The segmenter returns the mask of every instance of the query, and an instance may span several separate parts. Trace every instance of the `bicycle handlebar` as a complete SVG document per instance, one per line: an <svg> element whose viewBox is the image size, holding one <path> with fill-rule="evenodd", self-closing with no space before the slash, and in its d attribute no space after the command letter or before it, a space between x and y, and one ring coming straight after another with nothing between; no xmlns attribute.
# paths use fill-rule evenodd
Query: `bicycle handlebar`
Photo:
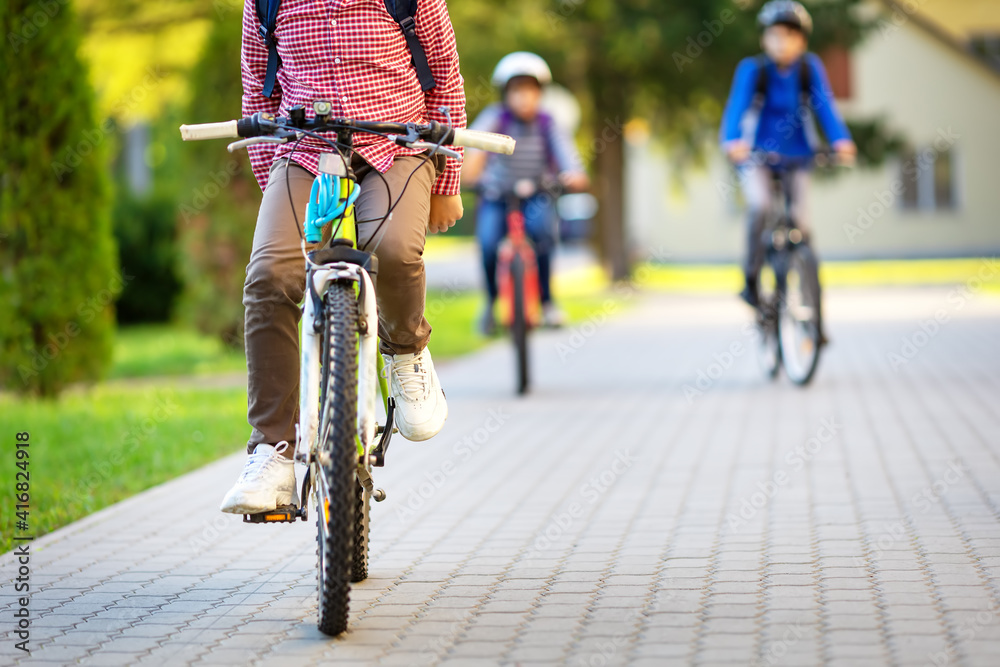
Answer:
<svg viewBox="0 0 1000 667"><path fill-rule="evenodd" d="M203 140L225 138L235 138L239 136L237 128L237 120L221 122L186 125L180 125L181 138L186 141L197 140Z"/></svg>
<svg viewBox="0 0 1000 667"><path fill-rule="evenodd" d="M516 143L514 139L506 135L459 128L454 128L452 132L451 143L454 145L480 149L496 153L508 155L512 154Z"/></svg>
<svg viewBox="0 0 1000 667"><path fill-rule="evenodd" d="M804 156L798 155L788 155L772 151L756 149L751 152L750 161L760 165L783 166L795 166L814 165L822 167L829 166L835 166L854 167L857 159L828 149L821 149L816 151L811 155Z"/></svg>
<svg viewBox="0 0 1000 667"><path fill-rule="evenodd" d="M240 147L254 143L256 138L266 141L288 141L299 138L300 134L297 130L305 130L313 132L326 132L343 130L358 131L386 136L399 145L420 148L439 145L464 146L508 155L512 154L515 147L515 140L509 136L460 128L454 128L435 122L428 124L371 122L325 116L306 119L300 107L290 118L258 113L241 119L222 122L184 125L179 126L182 139L186 141L226 138L243 138L235 144Z"/></svg>

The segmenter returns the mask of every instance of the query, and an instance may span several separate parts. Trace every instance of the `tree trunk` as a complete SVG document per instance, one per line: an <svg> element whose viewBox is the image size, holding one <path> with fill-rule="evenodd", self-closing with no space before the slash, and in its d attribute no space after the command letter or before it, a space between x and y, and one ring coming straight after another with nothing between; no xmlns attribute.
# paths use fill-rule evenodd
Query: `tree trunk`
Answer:
<svg viewBox="0 0 1000 667"><path fill-rule="evenodd" d="M624 123L624 118L619 117L613 132L608 124L602 127L595 137L597 184L597 192L600 204L598 219L598 239L599 253L613 280L624 280L629 277L630 267L626 239L624 208L624 165L625 143L620 123Z"/></svg>

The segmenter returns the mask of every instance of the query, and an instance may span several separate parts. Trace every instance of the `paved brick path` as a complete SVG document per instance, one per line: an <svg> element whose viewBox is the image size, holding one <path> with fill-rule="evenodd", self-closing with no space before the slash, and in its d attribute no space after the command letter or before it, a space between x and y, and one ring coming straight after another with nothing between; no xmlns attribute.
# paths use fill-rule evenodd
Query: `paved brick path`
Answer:
<svg viewBox="0 0 1000 667"><path fill-rule="evenodd" d="M23 664L166 665L189 664L530 664L1000 665L1000 299L977 294L961 304L948 289L831 292L828 302L832 342L815 384L806 391L761 380L743 324L747 313L729 297L635 297L632 309L536 339L536 390L530 401L513 399L509 351L504 344L441 369L452 411L445 433L425 444L395 440L387 468L377 480L390 497L374 508L371 577L353 590L351 632L334 641L315 631L314 526L246 526L214 509L242 466L237 454L36 541L32 562L32 657ZM0 558L3 630L11 627L13 561ZM0 663L23 661L5 633ZM948 317L937 329L926 323L938 310Z"/></svg>

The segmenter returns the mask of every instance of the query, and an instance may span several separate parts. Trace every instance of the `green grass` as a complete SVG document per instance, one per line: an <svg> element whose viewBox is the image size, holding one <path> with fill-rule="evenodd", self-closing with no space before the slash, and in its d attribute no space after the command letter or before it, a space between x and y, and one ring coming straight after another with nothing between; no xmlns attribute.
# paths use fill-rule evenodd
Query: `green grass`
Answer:
<svg viewBox="0 0 1000 667"><path fill-rule="evenodd" d="M821 279L825 287L900 286L960 284L982 278L984 291L1000 292L1000 273L988 259L967 259L875 261L841 261L821 262ZM742 271L735 265L685 265L641 264L633 271L636 284L651 290L697 292L737 292L742 286Z"/></svg>
<svg viewBox="0 0 1000 667"><path fill-rule="evenodd" d="M447 233L445 234L431 234L426 237L424 254L425 258L432 260L453 256L467 256L472 253L478 255L478 245L474 236L460 236Z"/></svg>
<svg viewBox="0 0 1000 667"><path fill-rule="evenodd" d="M231 453L241 450L250 431L246 423L246 391L241 389L207 390L165 386L112 383L67 393L57 401L39 401L0 395L0 434L8 444L2 465L4 478L11 487L16 473L13 441L17 432L30 432L30 509L28 534L40 536L109 505ZM15 517L13 488L0 495L0 553L11 549ZM205 498L206 503L218 502L226 489L219 489L220 498Z"/></svg>
<svg viewBox="0 0 1000 667"><path fill-rule="evenodd" d="M116 336L113 357L113 364L109 374L110 379L157 376L200 375L244 371L246 367L244 353L225 346L219 339L201 334L196 331L173 325L140 325L120 328Z"/></svg>
<svg viewBox="0 0 1000 667"><path fill-rule="evenodd" d="M482 308L483 298L478 292L457 292L445 290L429 289L425 308L425 316L433 327L429 347L435 360L443 360L457 357L474 351L489 343L489 339L481 335L476 328L476 322Z"/></svg>

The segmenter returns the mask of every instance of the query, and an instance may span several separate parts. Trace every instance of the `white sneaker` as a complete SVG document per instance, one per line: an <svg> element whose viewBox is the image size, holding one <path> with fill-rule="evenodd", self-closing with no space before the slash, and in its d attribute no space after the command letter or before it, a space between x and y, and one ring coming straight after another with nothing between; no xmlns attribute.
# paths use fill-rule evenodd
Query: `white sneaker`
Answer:
<svg viewBox="0 0 1000 667"><path fill-rule="evenodd" d="M425 349L415 354L384 355L386 370L389 375L390 392L395 402L394 422L402 436L411 441L422 441L431 438L441 430L447 418L447 403L432 361L429 350Z"/></svg>
<svg viewBox="0 0 1000 667"><path fill-rule="evenodd" d="M223 500L220 508L223 512L239 514L254 514L273 510L282 505L298 505L299 501L297 492L293 461L281 454L290 446L286 440L273 446L269 444L258 444L248 458L243 471L233 488L228 492Z"/></svg>

